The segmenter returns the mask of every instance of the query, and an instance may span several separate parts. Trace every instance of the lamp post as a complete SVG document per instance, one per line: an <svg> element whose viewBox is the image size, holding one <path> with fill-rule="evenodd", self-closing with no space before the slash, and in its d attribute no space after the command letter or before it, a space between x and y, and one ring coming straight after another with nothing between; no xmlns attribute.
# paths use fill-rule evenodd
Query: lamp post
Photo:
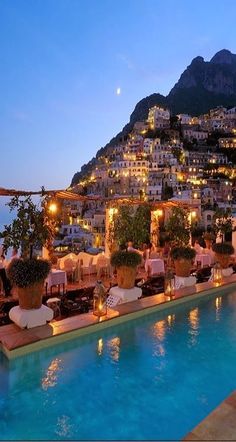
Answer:
<svg viewBox="0 0 236 442"><path fill-rule="evenodd" d="M196 220L196 211L194 211L190 210L189 216L190 226L190 238L189 242L191 247L192 245L192 234L191 230L192 226L192 222L195 218Z"/></svg>
<svg viewBox="0 0 236 442"><path fill-rule="evenodd" d="M50 225L51 235L52 236L47 242L46 247L42 247L42 257L45 259L50 259L52 245L52 241L56 230L56 220L55 218L58 211L58 205L56 201L54 200L50 200L50 199L45 201L43 205L44 209L44 221L49 227Z"/></svg>

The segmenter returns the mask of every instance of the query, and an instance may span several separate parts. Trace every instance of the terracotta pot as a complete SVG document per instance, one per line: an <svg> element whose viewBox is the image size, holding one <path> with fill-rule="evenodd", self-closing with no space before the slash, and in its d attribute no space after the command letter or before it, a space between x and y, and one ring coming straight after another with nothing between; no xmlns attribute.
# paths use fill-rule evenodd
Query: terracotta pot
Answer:
<svg viewBox="0 0 236 442"><path fill-rule="evenodd" d="M215 261L219 263L222 269L224 269L228 268L231 260L231 256L230 255L220 254L215 253Z"/></svg>
<svg viewBox="0 0 236 442"><path fill-rule="evenodd" d="M174 260L174 264L175 268L176 276L182 277L186 277L190 276L190 273L192 269L193 265L193 264L192 260L188 260L183 258L178 258L180 259Z"/></svg>
<svg viewBox="0 0 236 442"><path fill-rule="evenodd" d="M32 309L37 309L41 307L42 305L42 299L44 287L44 282L40 282L35 284L28 287L22 288L18 287L19 306L23 309L29 310Z"/></svg>
<svg viewBox="0 0 236 442"><path fill-rule="evenodd" d="M207 249L211 249L212 247L212 245L213 241L208 239L203 240L205 241L206 247Z"/></svg>
<svg viewBox="0 0 236 442"><path fill-rule="evenodd" d="M117 279L118 287L121 288L126 289L130 289L134 287L135 285L135 281L137 269L136 267L134 268L135 267L120 266L122 267L117 267Z"/></svg>

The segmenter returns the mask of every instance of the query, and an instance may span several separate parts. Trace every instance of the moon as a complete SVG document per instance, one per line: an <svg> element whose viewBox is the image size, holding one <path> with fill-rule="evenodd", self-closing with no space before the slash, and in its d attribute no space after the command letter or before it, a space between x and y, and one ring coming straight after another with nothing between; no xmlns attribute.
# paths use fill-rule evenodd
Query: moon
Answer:
<svg viewBox="0 0 236 442"><path fill-rule="evenodd" d="M119 86L116 90L116 95L120 95L121 93L121 89Z"/></svg>

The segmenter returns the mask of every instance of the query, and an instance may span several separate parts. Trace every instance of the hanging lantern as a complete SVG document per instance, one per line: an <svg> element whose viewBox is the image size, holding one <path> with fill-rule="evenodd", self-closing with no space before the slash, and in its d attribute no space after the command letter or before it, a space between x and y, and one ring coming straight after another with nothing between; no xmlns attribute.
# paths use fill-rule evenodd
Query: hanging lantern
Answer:
<svg viewBox="0 0 236 442"><path fill-rule="evenodd" d="M221 267L219 263L218 264L217 262L213 268L213 276L212 278L213 282L218 284L222 282L222 271Z"/></svg>
<svg viewBox="0 0 236 442"><path fill-rule="evenodd" d="M174 275L171 269L167 269L166 276L165 274L164 287L164 292L165 296L172 297L175 295L175 280Z"/></svg>
<svg viewBox="0 0 236 442"><path fill-rule="evenodd" d="M93 296L93 313L94 315L99 317L104 316L107 314L106 295L106 290L104 286L101 281L97 281L96 285L94 289Z"/></svg>

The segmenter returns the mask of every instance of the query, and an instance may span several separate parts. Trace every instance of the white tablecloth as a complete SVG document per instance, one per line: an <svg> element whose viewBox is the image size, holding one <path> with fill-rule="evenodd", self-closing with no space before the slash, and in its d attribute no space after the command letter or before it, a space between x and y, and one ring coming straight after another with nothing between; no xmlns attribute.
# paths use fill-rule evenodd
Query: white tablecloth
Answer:
<svg viewBox="0 0 236 442"><path fill-rule="evenodd" d="M61 270L52 269L48 276L46 280L47 287L49 290L52 286L62 284L67 284L67 279L66 272Z"/></svg>
<svg viewBox="0 0 236 442"><path fill-rule="evenodd" d="M161 259L147 259L145 263L145 268L146 272L150 271L150 275L152 275L158 273L164 273L165 270L164 265L164 261Z"/></svg>
<svg viewBox="0 0 236 442"><path fill-rule="evenodd" d="M197 264L197 262L201 262L201 268L203 268L205 266L210 266L211 264L211 256L208 254L197 254L195 260L195 264Z"/></svg>

